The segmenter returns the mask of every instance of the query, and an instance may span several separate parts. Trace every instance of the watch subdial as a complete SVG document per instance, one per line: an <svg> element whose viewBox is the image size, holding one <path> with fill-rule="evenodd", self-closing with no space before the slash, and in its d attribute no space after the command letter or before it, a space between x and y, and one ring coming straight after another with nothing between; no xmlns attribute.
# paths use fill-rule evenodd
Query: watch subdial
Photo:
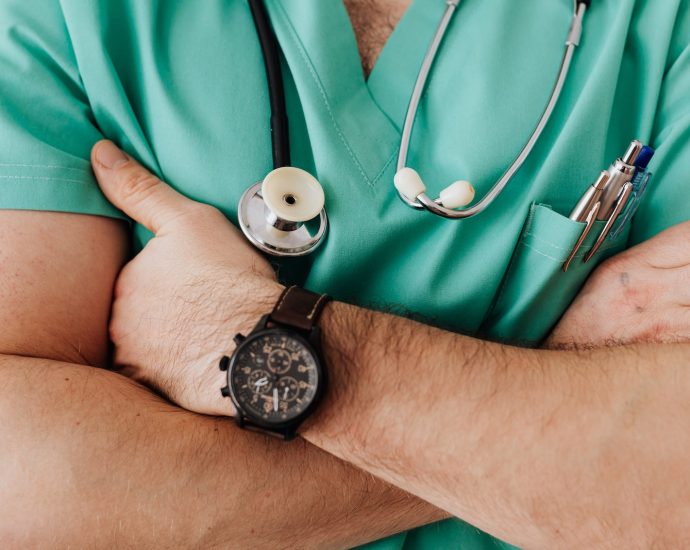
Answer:
<svg viewBox="0 0 690 550"><path fill-rule="evenodd" d="M298 383L296 379L289 376L287 376L280 379L277 384L278 394L281 401L290 402L294 401L298 397L300 388Z"/></svg>
<svg viewBox="0 0 690 550"><path fill-rule="evenodd" d="M269 354L267 360L268 368L273 372L279 374L283 374L289 371L292 362L291 353L287 350L282 348L278 348L272 350Z"/></svg>
<svg viewBox="0 0 690 550"><path fill-rule="evenodd" d="M248 378L248 385L253 393L260 395L270 392L273 386L273 376L265 370L260 369L252 372L251 373Z"/></svg>

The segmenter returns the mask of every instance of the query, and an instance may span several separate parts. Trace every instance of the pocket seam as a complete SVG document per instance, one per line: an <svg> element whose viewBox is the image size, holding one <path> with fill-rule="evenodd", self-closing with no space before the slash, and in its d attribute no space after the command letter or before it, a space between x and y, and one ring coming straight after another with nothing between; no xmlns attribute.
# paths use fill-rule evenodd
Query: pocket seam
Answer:
<svg viewBox="0 0 690 550"><path fill-rule="evenodd" d="M528 244L523 241L520 245L530 249L536 253L540 255L556 262L562 263L568 258L559 257L559 258L551 256L547 254L540 249L535 247ZM574 257L574 259L581 258L585 256L587 252L593 247L590 246L581 247L582 252L578 252ZM601 247L597 252L597 255L601 253L605 252L617 246L617 244L613 244ZM568 248L560 247L553 247L562 250L569 250Z"/></svg>

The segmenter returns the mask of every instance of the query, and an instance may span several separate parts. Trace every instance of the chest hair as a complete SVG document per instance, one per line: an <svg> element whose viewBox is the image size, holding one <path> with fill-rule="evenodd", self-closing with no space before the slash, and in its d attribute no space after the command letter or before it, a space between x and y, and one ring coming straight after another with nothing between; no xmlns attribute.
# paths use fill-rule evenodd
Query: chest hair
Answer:
<svg viewBox="0 0 690 550"><path fill-rule="evenodd" d="M364 74L367 78L387 40L411 2L411 0L343 0L349 13L357 41Z"/></svg>

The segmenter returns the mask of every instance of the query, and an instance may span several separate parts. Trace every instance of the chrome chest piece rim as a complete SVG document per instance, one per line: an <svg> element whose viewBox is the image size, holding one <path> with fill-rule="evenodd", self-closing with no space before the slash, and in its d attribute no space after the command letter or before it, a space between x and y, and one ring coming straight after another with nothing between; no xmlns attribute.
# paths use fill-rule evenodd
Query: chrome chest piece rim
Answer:
<svg viewBox="0 0 690 550"><path fill-rule="evenodd" d="M285 257L296 257L308 255L322 244L328 227L328 221L325 209L322 208L318 215L318 227L312 227L316 221L303 223L282 219L267 207L262 194L263 182L258 182L245 191L239 202L238 213L238 220L240 228L247 239L260 250L272 256Z"/></svg>

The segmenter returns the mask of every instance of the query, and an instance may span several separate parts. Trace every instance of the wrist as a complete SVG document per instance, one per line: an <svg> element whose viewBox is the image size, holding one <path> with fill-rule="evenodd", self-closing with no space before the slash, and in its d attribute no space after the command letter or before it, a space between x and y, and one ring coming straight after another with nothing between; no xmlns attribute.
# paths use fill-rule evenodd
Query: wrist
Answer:
<svg viewBox="0 0 690 550"><path fill-rule="evenodd" d="M289 440L295 437L303 424L317 409L328 386L328 370L322 355L320 318L325 305L329 303L329 297L291 285L283 291L272 307L254 326L253 330L238 334L235 339L237 346L231 356L225 356L219 366L226 378L226 385L221 388L222 396L231 399L237 409L236 422L242 428L259 431Z"/></svg>
<svg viewBox="0 0 690 550"><path fill-rule="evenodd" d="M231 357L237 346L234 337L237 333L249 334L262 317L272 310L284 289L277 281L263 277L250 275L242 278L239 284L237 278L226 280L220 293L220 300L227 305L223 314L219 316L212 331L215 345L209 346L212 350L206 360L213 374L213 381L208 389L209 397L209 413L218 416L236 416L237 412L231 399L224 397L221 393L221 388L227 384L226 373L219 371L220 360L225 356Z"/></svg>
<svg viewBox="0 0 690 550"><path fill-rule="evenodd" d="M360 391L358 387L366 378L365 371L368 364L375 364L379 361L371 355L381 351L380 347L372 345L375 331L373 312L347 304L333 301L326 306L322 315L320 324L324 359L328 369L329 381L328 387L321 405L310 418L306 420L299 433L306 439L316 441L327 433L335 435L346 433L350 426L357 422L356 417L360 412L352 407L352 395Z"/></svg>

